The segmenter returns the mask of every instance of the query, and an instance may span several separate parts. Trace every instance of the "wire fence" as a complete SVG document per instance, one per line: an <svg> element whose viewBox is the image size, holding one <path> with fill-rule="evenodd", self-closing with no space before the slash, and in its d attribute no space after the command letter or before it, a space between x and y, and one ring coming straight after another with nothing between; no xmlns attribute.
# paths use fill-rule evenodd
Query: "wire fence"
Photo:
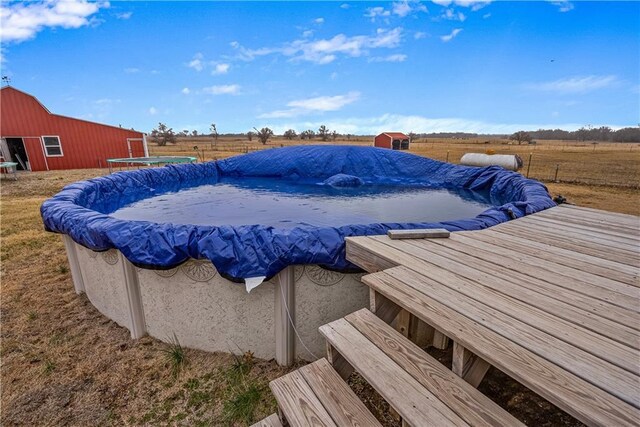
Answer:
<svg viewBox="0 0 640 427"><path fill-rule="evenodd" d="M470 152L494 152L498 154L518 154L524 162L524 166L519 172L524 175L543 182L549 182L634 188L640 188L640 144L573 142L563 142L539 144L534 146L505 144L505 141L472 141L430 140L426 142L412 143L409 152L442 161L458 163L463 154ZM368 146L372 145L372 140L364 138L350 140L330 141L313 140L308 141L277 139L264 144L255 139L251 141L239 139L217 141L203 141L191 140L183 141L178 144L162 147L150 146L153 155L184 155L196 156L201 161L213 160L258 151L292 145L309 144L336 144Z"/></svg>

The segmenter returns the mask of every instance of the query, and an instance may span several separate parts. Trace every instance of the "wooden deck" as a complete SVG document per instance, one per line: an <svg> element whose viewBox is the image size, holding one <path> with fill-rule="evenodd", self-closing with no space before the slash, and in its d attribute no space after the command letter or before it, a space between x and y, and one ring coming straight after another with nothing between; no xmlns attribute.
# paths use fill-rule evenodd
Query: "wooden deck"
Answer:
<svg viewBox="0 0 640 427"><path fill-rule="evenodd" d="M396 240L384 236L347 238L347 258L371 273L362 278L372 291L372 312L414 341L427 340L432 344L443 347L448 339L454 340L454 372L476 387L491 364L588 425L640 425L640 218L573 206L561 206L484 230L452 233L449 238Z"/></svg>

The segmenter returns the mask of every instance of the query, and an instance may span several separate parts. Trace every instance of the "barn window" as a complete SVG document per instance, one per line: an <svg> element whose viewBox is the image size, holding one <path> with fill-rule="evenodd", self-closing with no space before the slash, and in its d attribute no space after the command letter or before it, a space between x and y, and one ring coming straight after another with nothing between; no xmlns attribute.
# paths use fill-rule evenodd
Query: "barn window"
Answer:
<svg viewBox="0 0 640 427"><path fill-rule="evenodd" d="M46 152L47 157L58 157L63 156L62 148L61 145L60 140L58 136L43 136L44 147Z"/></svg>

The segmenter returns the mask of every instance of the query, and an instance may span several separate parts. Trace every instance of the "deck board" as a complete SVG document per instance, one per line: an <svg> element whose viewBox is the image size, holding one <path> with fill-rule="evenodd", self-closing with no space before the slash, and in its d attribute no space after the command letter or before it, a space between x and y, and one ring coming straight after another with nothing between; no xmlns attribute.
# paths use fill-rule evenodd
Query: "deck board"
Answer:
<svg viewBox="0 0 640 427"><path fill-rule="evenodd" d="M283 410L287 415L287 420L292 427L303 427L307 426L328 427L337 427L337 426L305 380L300 372L294 371L286 376L276 379L269 384L272 392L277 399Z"/></svg>
<svg viewBox="0 0 640 427"><path fill-rule="evenodd" d="M483 277L491 280L486 280L487 285L503 285L508 288L525 287L536 293L551 294L555 292L562 298L595 315L618 322L629 327L638 326L638 314L634 312L600 300L568 290L564 292L561 287L548 284L538 279L516 271L496 268L496 264L491 263L487 264L475 263L467 258L457 254L451 261L458 266L457 274L467 274L475 278ZM431 258L427 261L417 258L403 250L388 244L377 238L363 238L348 243L348 258L358 265L360 259L352 255L358 252L349 249L361 245L377 252L380 257L384 256L390 266L404 265L419 272L425 269L425 263L432 265L439 258ZM472 266L456 264L456 258L462 258Z"/></svg>
<svg viewBox="0 0 640 427"><path fill-rule="evenodd" d="M638 267L638 260L636 255L632 252L618 249L578 239L572 236L533 230L525 225L521 227L515 223L509 228L495 226L490 230L524 238L537 242L544 243L579 253L586 254L616 262L626 264L632 267Z"/></svg>
<svg viewBox="0 0 640 427"><path fill-rule="evenodd" d="M418 240L392 240L385 236L347 238L347 258L372 273L363 277L363 282L382 295L450 337L457 343L512 376L525 385L589 425L640 424L640 282L640 218L628 215L608 213L587 208L561 206L484 230L452 233L448 239Z"/></svg>
<svg viewBox="0 0 640 427"><path fill-rule="evenodd" d="M612 340L609 336L620 334L630 339L636 337L637 331L630 329L625 329L623 324L603 329L603 319L596 316L592 318L586 317L580 317L580 312L576 310L572 311L573 316L569 316L564 312L567 307L554 303L544 294L533 292L522 293L520 288L507 281L500 281L494 278L483 281L478 276L477 271L472 268L466 267L468 272L461 272L450 266L440 269L431 269L425 276L453 289L457 289L468 296L478 301L483 301L505 313L517 318L524 314L530 313L535 319L531 322L537 325L543 322L549 322L548 326L542 328L547 331L555 331L556 327L561 329L556 336L560 337L566 335L568 340L584 340L596 339L603 340L607 348L600 350L605 354L604 358L609 356L608 352L616 348L629 345L625 340L621 340L624 344ZM436 262L446 258L437 253L425 251L416 253L428 256L430 262L437 266ZM627 354L621 357L626 360L634 354ZM576 322L579 317L583 324ZM635 368L637 364L629 364ZM519 319L525 321L523 317Z"/></svg>
<svg viewBox="0 0 640 427"><path fill-rule="evenodd" d="M591 233L596 232L610 240L624 242L632 244L637 244L640 240L640 236L635 233L631 232L617 230L609 227L604 227L600 225L592 225L582 224L575 221L569 221L562 219L546 216L532 215L527 218L532 221L536 221L557 228L564 228L569 227L570 229L581 230L580 233Z"/></svg>
<svg viewBox="0 0 640 427"><path fill-rule="evenodd" d="M355 327L350 324L344 319L339 319L331 323L323 326L319 329L330 343L338 349L349 347L350 352L341 352L350 363L359 367L359 372L381 395L387 402L392 403L395 410L411 425L419 426L426 420L430 420L432 425L463 426L469 425L443 402L425 388L415 379L389 358L369 340L362 336Z"/></svg>
<svg viewBox="0 0 640 427"><path fill-rule="evenodd" d="M640 235L640 224L638 224L631 226L618 222L614 223L609 222L612 217L588 217L583 214L579 216L575 215L573 211L569 211L561 209L555 209L551 212L545 211L535 214L540 217L560 219L569 223L584 225L597 226L605 230L624 231L636 235Z"/></svg>
<svg viewBox="0 0 640 427"><path fill-rule="evenodd" d="M552 249L544 251L534 246L529 247L524 244L525 239L521 240L522 244L516 243L510 239L500 239L489 234L479 233L472 235L460 233L445 244L459 248L464 245L478 253L480 250L482 259L491 254L506 260L510 260L519 266L519 270L528 275L533 271L549 271L556 279L550 279L552 284L558 282L558 275L563 276L569 281L578 280L585 286L580 289L588 295L602 299L604 294L608 298L613 291L616 297L633 299L633 307L637 307L640 300L640 289L634 285L639 281L633 274L625 275L615 267L611 268L614 264L604 265L595 264L593 256L589 261L576 258L574 259L566 257Z"/></svg>

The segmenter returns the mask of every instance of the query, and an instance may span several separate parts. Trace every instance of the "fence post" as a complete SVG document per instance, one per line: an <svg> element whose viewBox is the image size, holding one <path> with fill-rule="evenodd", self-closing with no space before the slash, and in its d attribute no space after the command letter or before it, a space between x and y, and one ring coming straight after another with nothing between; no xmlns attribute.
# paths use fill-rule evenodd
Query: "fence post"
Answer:
<svg viewBox="0 0 640 427"><path fill-rule="evenodd" d="M557 180L558 178L559 164L556 165L555 173L554 182L558 182Z"/></svg>
<svg viewBox="0 0 640 427"><path fill-rule="evenodd" d="M532 152L531 154L530 152L528 161L526 177L529 178L529 175L531 163L532 157Z"/></svg>
<svg viewBox="0 0 640 427"><path fill-rule="evenodd" d="M446 162L449 162L449 155L450 151L448 150L447 149Z"/></svg>

